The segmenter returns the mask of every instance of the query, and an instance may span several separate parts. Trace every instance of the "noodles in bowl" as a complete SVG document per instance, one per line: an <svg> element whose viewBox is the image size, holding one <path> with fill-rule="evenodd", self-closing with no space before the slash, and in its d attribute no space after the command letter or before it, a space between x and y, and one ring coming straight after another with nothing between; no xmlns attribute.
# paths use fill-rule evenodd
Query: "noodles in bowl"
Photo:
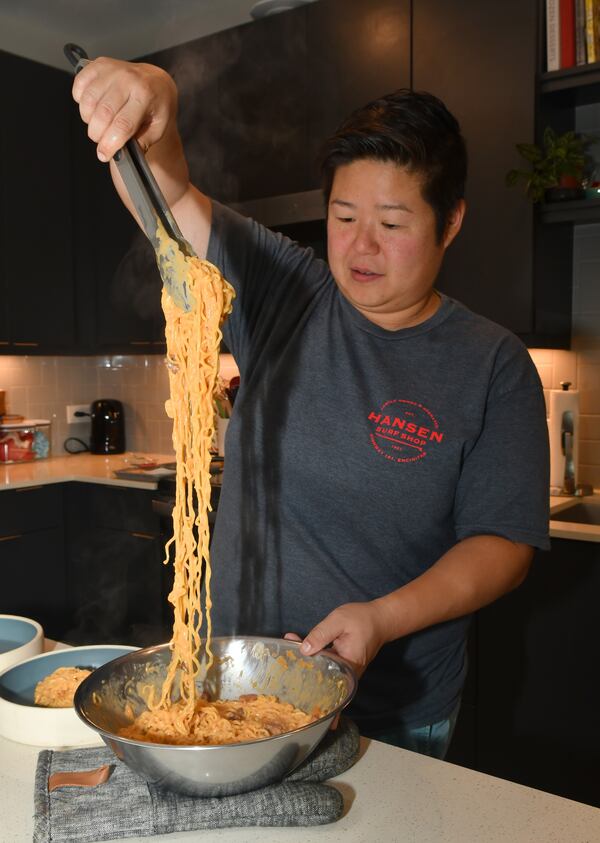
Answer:
<svg viewBox="0 0 600 843"><path fill-rule="evenodd" d="M319 711L321 716L304 726L282 734L243 742L218 745L162 744L125 738L121 733L141 713L147 710L146 697L149 685L159 691L169 667L171 655L168 645L138 650L95 672L80 685L75 697L75 709L85 723L98 732L117 757L153 784L182 793L200 796L222 796L245 792L280 780L306 758L327 732L334 718L353 697L356 687L356 678L351 668L334 654L324 652L309 659L302 658L297 643L285 640L251 637L213 638L211 665L203 656L196 682L198 694L207 693L211 699L237 699L244 694L271 695L304 711Z"/></svg>

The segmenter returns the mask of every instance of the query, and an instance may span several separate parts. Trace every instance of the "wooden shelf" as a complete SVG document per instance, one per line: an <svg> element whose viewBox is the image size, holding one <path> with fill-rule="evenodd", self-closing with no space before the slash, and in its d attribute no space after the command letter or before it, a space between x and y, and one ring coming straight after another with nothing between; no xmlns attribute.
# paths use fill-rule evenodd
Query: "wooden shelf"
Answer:
<svg viewBox="0 0 600 843"><path fill-rule="evenodd" d="M579 200L549 203L542 203L540 210L542 223L548 223L571 222L575 224L590 223L600 223L600 199L584 199Z"/></svg>
<svg viewBox="0 0 600 843"><path fill-rule="evenodd" d="M544 73L540 75L539 79L540 85L540 93L545 94L560 91L571 90L587 86L600 84L600 62L596 62L590 64L578 66L566 69Z"/></svg>

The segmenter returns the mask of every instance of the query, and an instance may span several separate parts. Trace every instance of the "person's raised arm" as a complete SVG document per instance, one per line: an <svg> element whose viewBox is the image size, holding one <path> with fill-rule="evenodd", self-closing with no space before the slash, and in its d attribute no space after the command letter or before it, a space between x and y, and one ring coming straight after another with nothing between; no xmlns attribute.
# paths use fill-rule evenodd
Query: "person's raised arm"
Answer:
<svg viewBox="0 0 600 843"><path fill-rule="evenodd" d="M206 257L211 221L211 201L190 183L188 168L177 126L177 88L171 76L161 69L150 64L126 62L108 58L99 58L89 63L76 77L73 86L73 97L78 104L82 119L88 126L88 135L97 145L97 154L100 162L110 161L111 174L119 196L135 218L131 202L112 158L117 151L132 137L137 138L145 152L155 177L184 235L201 258Z"/></svg>

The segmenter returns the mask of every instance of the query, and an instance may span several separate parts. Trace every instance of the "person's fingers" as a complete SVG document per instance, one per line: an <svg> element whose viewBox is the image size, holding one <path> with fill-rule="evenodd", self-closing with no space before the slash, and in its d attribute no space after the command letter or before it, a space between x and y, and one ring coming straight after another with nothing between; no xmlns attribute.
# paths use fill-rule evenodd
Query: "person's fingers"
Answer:
<svg viewBox="0 0 600 843"><path fill-rule="evenodd" d="M330 725L329 729L332 730L336 730L339 724L340 716L342 715L338 714L337 714Z"/></svg>
<svg viewBox="0 0 600 843"><path fill-rule="evenodd" d="M103 161L108 161L131 137L138 137L145 150L162 136L168 123L171 112L175 110L176 100L176 90L173 80L164 72L149 65L135 64L100 58L86 66L77 76L73 85L73 95L79 106L81 117L88 125L88 135L98 146L98 157Z"/></svg>
<svg viewBox="0 0 600 843"><path fill-rule="evenodd" d="M307 655L313 655L317 653L333 642L343 630L330 615L314 627L310 631L304 639L300 647L301 652Z"/></svg>
<svg viewBox="0 0 600 843"><path fill-rule="evenodd" d="M110 59L98 58L88 64L75 76L72 87L72 93L74 100L78 103L81 116L84 122L89 124L96 110L110 88L114 88L116 80L120 78L123 73L127 74L128 63ZM124 102L128 98L127 85L124 81L122 86L121 101ZM114 104L119 107L120 103Z"/></svg>
<svg viewBox="0 0 600 843"><path fill-rule="evenodd" d="M148 103L130 97L118 111L113 111L108 120L110 107L106 100L101 103L89 125L88 132L91 139L97 142L97 153L100 160L107 161L133 137L151 120Z"/></svg>
<svg viewBox="0 0 600 843"><path fill-rule="evenodd" d="M300 636L295 633L294 633L289 632L284 635L284 639L299 642L302 640Z"/></svg>

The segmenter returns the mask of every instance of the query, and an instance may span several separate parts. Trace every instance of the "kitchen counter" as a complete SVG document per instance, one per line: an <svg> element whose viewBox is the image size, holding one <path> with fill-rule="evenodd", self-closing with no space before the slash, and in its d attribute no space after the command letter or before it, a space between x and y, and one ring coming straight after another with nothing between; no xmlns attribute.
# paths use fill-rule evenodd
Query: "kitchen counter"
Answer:
<svg viewBox="0 0 600 843"><path fill-rule="evenodd" d="M86 453L47 458L26 463L0 464L0 490L12 489L74 481L96 483L138 488L155 489L157 480L150 477L142 482L114 477L115 470L135 467L135 463L140 461L140 457L160 463L174 462L174 455L138 454L128 452L123 454L107 456Z"/></svg>
<svg viewBox="0 0 600 843"><path fill-rule="evenodd" d="M552 516L579 503L591 503L600 507L600 492L596 492L592 495L568 497L550 496L550 538L556 538L569 539L581 541L600 542L600 525L580 523L573 523L553 520Z"/></svg>
<svg viewBox="0 0 600 843"><path fill-rule="evenodd" d="M589 843L600 840L600 809L578 803L367 739L361 739L361 756L353 768L332 781L345 798L346 812L337 823L311 828L241 828L182 833L130 839L138 842L149 841L209 840L213 843L370 843L422 843L531 843L538 840L547 843ZM39 749L0 739L0 839L5 843L28 843L32 840L34 772Z"/></svg>
<svg viewBox="0 0 600 843"><path fill-rule="evenodd" d="M144 481L140 481L114 477L115 470L135 467L135 463L142 458L155 461L159 464L174 461L174 454L141 454L128 452L124 454L111 456L93 455L87 453L48 458L27 463L0 465L0 491L4 489L13 489L72 481L85 482L136 488L155 489L158 478L149 474ZM587 541L600 542L600 526L553 521L551 515L582 501L596 501L600 504L600 492L592 496L571 498L554 496L550 496L550 538L566 538Z"/></svg>

